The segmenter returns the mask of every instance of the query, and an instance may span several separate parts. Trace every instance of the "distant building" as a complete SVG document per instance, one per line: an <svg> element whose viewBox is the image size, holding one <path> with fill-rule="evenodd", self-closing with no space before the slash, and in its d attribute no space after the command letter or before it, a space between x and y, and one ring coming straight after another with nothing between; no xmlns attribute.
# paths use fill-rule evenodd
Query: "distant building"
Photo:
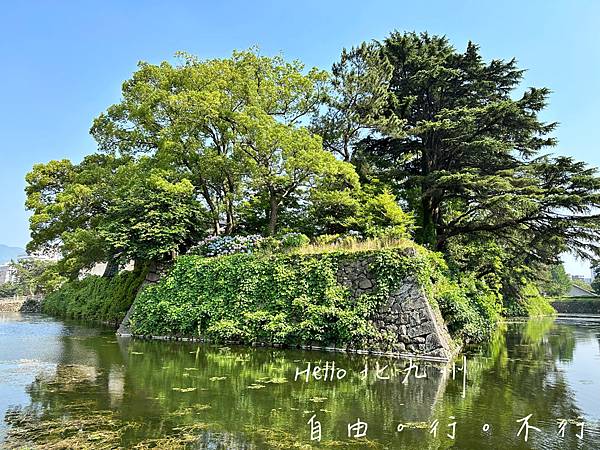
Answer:
<svg viewBox="0 0 600 450"><path fill-rule="evenodd" d="M10 263L6 264L0 264L0 285L3 284L17 281L16 276L16 271L12 267ZM17 261L39 260L42 261L57 261L59 257L55 256L41 255L36 254L30 255L25 254L16 258Z"/></svg>
<svg viewBox="0 0 600 450"><path fill-rule="evenodd" d="M91 268L80 271L79 276L80 280L87 277L91 275L98 276L102 276L104 273L108 263L97 263ZM134 267L134 263L135 262L131 261L125 265L120 267L118 271L133 271Z"/></svg>
<svg viewBox="0 0 600 450"><path fill-rule="evenodd" d="M593 280L591 279L593 278L582 276L584 275L573 275L572 274L571 279L575 281L576 280L582 281L588 284L591 284Z"/></svg>
<svg viewBox="0 0 600 450"><path fill-rule="evenodd" d="M8 264L2 264L4 265L0 265L0 285L3 284L14 282L16 281L16 274L13 268Z"/></svg>
<svg viewBox="0 0 600 450"><path fill-rule="evenodd" d="M592 297L596 297L600 298L600 296L594 292L575 285L572 285L570 290L566 296L566 297L577 298L588 297L586 298Z"/></svg>

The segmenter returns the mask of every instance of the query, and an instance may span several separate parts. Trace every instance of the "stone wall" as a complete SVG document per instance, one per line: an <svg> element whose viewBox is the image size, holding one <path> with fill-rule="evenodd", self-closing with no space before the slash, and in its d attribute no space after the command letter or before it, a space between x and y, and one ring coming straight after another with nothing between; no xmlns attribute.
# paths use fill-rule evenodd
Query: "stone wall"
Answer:
<svg viewBox="0 0 600 450"><path fill-rule="evenodd" d="M583 299L574 300L556 301L550 303L553 308L559 313L568 314L592 314L596 315L600 314L600 299L593 299L587 300Z"/></svg>
<svg viewBox="0 0 600 450"><path fill-rule="evenodd" d="M36 313L41 312L41 308L42 296L26 296L24 297L18 297L4 298L0 299L0 312L21 312Z"/></svg>
<svg viewBox="0 0 600 450"><path fill-rule="evenodd" d="M399 289L392 293L388 298L371 317L371 321L380 332L382 336L381 340L369 343L369 351L378 352L401 356L415 356L436 359L448 360L459 350L452 340L438 309L430 304L423 289L415 278L409 276L404 280ZM363 294L373 292L377 289L376 277L370 273L369 267L371 262L369 258L365 258L343 263L338 270L337 276L338 282L348 288L353 298L357 298Z"/></svg>
<svg viewBox="0 0 600 450"><path fill-rule="evenodd" d="M448 361L458 352L459 348L451 338L437 307L431 305L423 289L415 277L408 276L377 310L373 311L369 319L379 332L380 337L361 348L336 348L333 344L323 346L319 344L303 346L305 348L380 354L393 356L412 357L435 360ZM358 257L340 261L336 276L338 283L347 287L351 298L356 299L362 295L377 292L377 277L370 272L372 256ZM133 303L116 334L123 337L131 337L130 320L136 302ZM158 282L166 272L166 268L155 268L150 270L140 290L146 285ZM137 336L165 340L204 340L200 337L146 336ZM407 256L416 257L414 249L406 249Z"/></svg>

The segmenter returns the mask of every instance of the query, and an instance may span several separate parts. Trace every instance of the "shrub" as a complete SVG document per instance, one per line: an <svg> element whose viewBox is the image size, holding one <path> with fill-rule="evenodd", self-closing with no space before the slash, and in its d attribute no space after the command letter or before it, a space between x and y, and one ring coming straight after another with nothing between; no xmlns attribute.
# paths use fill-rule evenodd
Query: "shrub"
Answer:
<svg viewBox="0 0 600 450"><path fill-rule="evenodd" d="M330 245L334 244L338 242L341 236L340 234L321 234L323 235L316 236L313 241L314 245L317 246L321 246Z"/></svg>
<svg viewBox="0 0 600 450"><path fill-rule="evenodd" d="M197 245L189 250L188 254L211 257L217 256L228 255L239 253L250 253L258 248L260 243L263 238L259 235L250 235L248 236L212 236L205 239Z"/></svg>
<svg viewBox="0 0 600 450"><path fill-rule="evenodd" d="M385 227L375 227L370 230L369 236L378 239L391 241L403 239L407 238L406 228L402 226L389 226Z"/></svg>
<svg viewBox="0 0 600 450"><path fill-rule="evenodd" d="M501 300L497 293L493 292L484 282L476 280L471 276L463 276L458 281L443 277L437 279L434 285L435 292L434 296L451 334L458 337L465 342L481 342L489 337L493 327L500 318L501 308Z"/></svg>
<svg viewBox="0 0 600 450"><path fill-rule="evenodd" d="M523 284L511 300L507 302L506 315L509 317L530 317L537 316L552 315L556 313L554 309L550 304L547 298L544 298L540 293L536 285L530 282L528 282Z"/></svg>
<svg viewBox="0 0 600 450"><path fill-rule="evenodd" d="M125 271L111 278L96 276L89 276L83 279L68 282L55 292L48 295L43 301L42 308L44 312L55 316L101 322L114 324L116 327L121 322L134 300L138 290L146 275L146 270L142 269L131 272Z"/></svg>
<svg viewBox="0 0 600 450"><path fill-rule="evenodd" d="M274 237L270 236L261 239L258 244L258 249L265 252L271 252L271 253L279 251L281 248L281 241Z"/></svg>
<svg viewBox="0 0 600 450"><path fill-rule="evenodd" d="M309 244L310 240L307 236L301 233L286 233L279 238L279 240L283 249L289 249L298 248Z"/></svg>
<svg viewBox="0 0 600 450"><path fill-rule="evenodd" d="M8 297L12 297L18 294L19 292L19 287L16 283L10 282L6 282L8 283L0 284L0 298Z"/></svg>

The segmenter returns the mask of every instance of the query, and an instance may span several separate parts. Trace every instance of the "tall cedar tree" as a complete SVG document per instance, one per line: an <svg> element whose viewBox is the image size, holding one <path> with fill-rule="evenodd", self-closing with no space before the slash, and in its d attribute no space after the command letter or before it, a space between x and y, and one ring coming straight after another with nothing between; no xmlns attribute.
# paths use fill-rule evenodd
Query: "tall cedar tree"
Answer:
<svg viewBox="0 0 600 450"><path fill-rule="evenodd" d="M375 49L385 67L391 64L393 72L389 85L390 99L384 113L386 121L399 124L394 133L381 129L362 140L358 146L362 159L367 160L372 174L383 179L418 212L419 241L437 250L448 252L453 243L495 245L501 252L505 261L512 260L515 265L556 264L558 254L568 248L584 257L599 255L599 217L595 212L600 203L600 181L595 170L566 157L551 157L543 151L557 145L551 134L558 124L542 122L538 116L546 105L550 91L546 88L528 88L518 96L516 91L525 71L518 68L515 59L484 61L477 45L469 42L464 53L460 53L443 37L424 34L394 32ZM365 120L373 124L371 116ZM494 269L481 267L482 271Z"/></svg>

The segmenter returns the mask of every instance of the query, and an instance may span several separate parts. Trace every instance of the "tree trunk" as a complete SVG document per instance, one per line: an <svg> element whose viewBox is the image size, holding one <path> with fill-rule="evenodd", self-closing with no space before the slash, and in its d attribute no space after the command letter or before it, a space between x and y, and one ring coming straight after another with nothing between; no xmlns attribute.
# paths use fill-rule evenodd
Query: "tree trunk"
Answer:
<svg viewBox="0 0 600 450"><path fill-rule="evenodd" d="M272 236L275 234L276 230L278 216L279 200L275 197L271 196L270 201L269 222L268 229L268 236Z"/></svg>
<svg viewBox="0 0 600 450"><path fill-rule="evenodd" d="M436 233L431 200L430 196L422 196L422 209L421 238L421 244L423 245L432 247L436 245Z"/></svg>
<svg viewBox="0 0 600 450"><path fill-rule="evenodd" d="M202 176L198 175L198 183L201 189L200 193L205 200L207 204L212 218L213 224L213 230L215 235L221 235L221 229L219 219L219 215L217 206L213 200L208 189L206 182Z"/></svg>
<svg viewBox="0 0 600 450"><path fill-rule="evenodd" d="M137 272L141 271L144 266L145 264L146 266L146 261L140 259L136 259L135 261L134 259L134 266L133 270L134 272L138 271Z"/></svg>
<svg viewBox="0 0 600 450"><path fill-rule="evenodd" d="M426 151L424 151L424 155L422 156L421 167L421 173L423 180L421 183L421 207L422 211L420 237L420 244L431 247L435 245L436 241L435 234L435 227L434 223L432 199L429 192L429 187L426 178L429 173L429 164L426 158Z"/></svg>
<svg viewBox="0 0 600 450"><path fill-rule="evenodd" d="M119 271L119 264L117 260L113 257L110 257L108 261L105 269L103 275L103 277L114 277Z"/></svg>
<svg viewBox="0 0 600 450"><path fill-rule="evenodd" d="M227 173L227 186L229 191L226 195L226 223L225 234L232 234L234 230L235 224L234 207L234 203L235 183L230 173Z"/></svg>
<svg viewBox="0 0 600 450"><path fill-rule="evenodd" d="M226 217L226 221L225 234L229 235L233 233L234 228L235 224L234 219L233 202L229 199L227 203Z"/></svg>

